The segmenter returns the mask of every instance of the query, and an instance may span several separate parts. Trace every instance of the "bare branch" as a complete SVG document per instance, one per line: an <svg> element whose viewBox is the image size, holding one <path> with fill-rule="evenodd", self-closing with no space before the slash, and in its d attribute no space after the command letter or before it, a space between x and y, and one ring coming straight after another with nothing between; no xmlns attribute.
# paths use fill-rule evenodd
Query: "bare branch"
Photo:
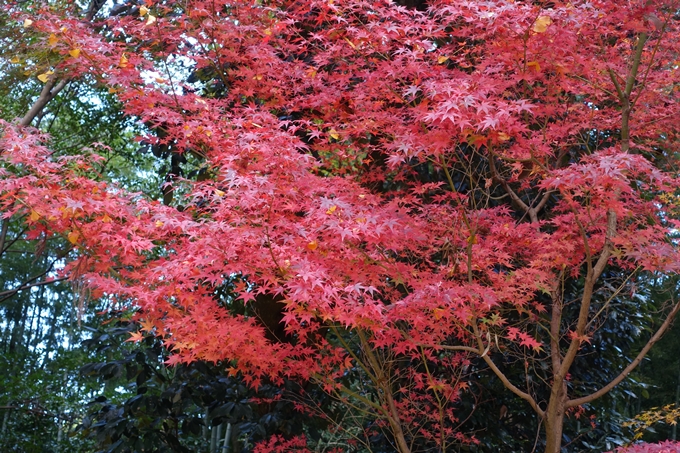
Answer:
<svg viewBox="0 0 680 453"><path fill-rule="evenodd" d="M536 212L540 212L546 204L553 193L553 191L547 191L537 205L533 208Z"/></svg>
<svg viewBox="0 0 680 453"><path fill-rule="evenodd" d="M4 255L5 250L4 246L9 224L9 219L6 219L2 221L2 227L0 233L0 257L3 253Z"/></svg>
<svg viewBox="0 0 680 453"><path fill-rule="evenodd" d="M477 325L473 323L473 329L478 345L478 349L474 352L480 356L494 373L501 381L505 387L516 395L528 402L532 408L540 417L544 417L544 412L538 405L536 401L529 393L525 392L510 382L510 381L500 369L496 365L486 352L488 352L484 346L482 338Z"/></svg>
<svg viewBox="0 0 680 453"><path fill-rule="evenodd" d="M88 9L86 13L85 19L88 21L92 21L96 15L101 9L104 5L106 3L105 0L91 0Z"/></svg>
<svg viewBox="0 0 680 453"><path fill-rule="evenodd" d="M51 284L66 280L69 278L67 277L62 277L30 284L26 284L14 289L0 292L1 297L0 302L2 302L18 292L29 288L42 286Z"/></svg>
<svg viewBox="0 0 680 453"><path fill-rule="evenodd" d="M34 118L40 114L48 103L67 85L68 81L63 79L57 83L55 75L52 75L45 84L37 100L22 119L19 124L22 126L26 126L30 125Z"/></svg>
<svg viewBox="0 0 680 453"><path fill-rule="evenodd" d="M676 315L680 309L680 302L677 302L669 314L664 322L654 335L650 339L633 361L614 379L611 382L592 394L579 398L567 401L566 406L569 408L579 406L590 402L606 394L627 377L629 373L633 371L644 358L653 345L661 338L668 328Z"/></svg>

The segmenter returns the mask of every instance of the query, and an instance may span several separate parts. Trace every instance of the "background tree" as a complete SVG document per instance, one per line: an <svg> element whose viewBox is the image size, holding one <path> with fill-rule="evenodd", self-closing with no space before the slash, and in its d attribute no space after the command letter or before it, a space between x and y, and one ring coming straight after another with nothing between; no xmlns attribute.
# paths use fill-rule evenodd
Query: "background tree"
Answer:
<svg viewBox="0 0 680 453"><path fill-rule="evenodd" d="M3 215L0 224L0 362L3 370L0 380L0 449L4 451L38 452L57 451L91 451L92 443L75 436L75 428L86 411L85 403L102 389L93 380L80 378L79 370L83 363L95 358L80 350L80 342L91 334L86 330L100 321L93 313L105 309L105 304L86 305L77 287L58 274L67 260L76 257L72 245L66 238L50 238L30 233L18 219ZM153 180L153 161L139 154L133 140L135 123L124 116L119 105L110 93L85 78L55 90L53 98L39 109L33 109L46 85L37 77L55 57L35 44L41 37L25 23L13 19L14 5L3 5L0 15L0 106L0 117L8 121L18 117L29 119L26 112L33 112L29 122L50 133L50 144L55 156L71 156L98 142L108 144L105 149L99 147L102 157L99 178L116 181L132 190L148 189L157 185ZM21 8L31 8L31 2L22 2ZM143 178L138 173L147 170Z"/></svg>

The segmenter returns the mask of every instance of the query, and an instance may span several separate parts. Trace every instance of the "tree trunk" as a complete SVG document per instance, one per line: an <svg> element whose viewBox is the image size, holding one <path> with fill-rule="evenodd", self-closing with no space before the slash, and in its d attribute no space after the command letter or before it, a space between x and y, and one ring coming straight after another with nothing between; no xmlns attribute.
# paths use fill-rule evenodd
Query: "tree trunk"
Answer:
<svg viewBox="0 0 680 453"><path fill-rule="evenodd" d="M553 384L549 404L545 412L544 421L546 437L546 444L545 453L560 453L561 449L562 439L563 425L566 407L567 395L566 383L563 379Z"/></svg>
<svg viewBox="0 0 680 453"><path fill-rule="evenodd" d="M0 432L0 439L3 438L6 432L10 414L10 409L5 409L2 426L1 425Z"/></svg>
<svg viewBox="0 0 680 453"><path fill-rule="evenodd" d="M227 423L226 432L224 437L223 444L221 451L221 453L229 453L231 450L230 446L231 436L231 429L232 431L231 423Z"/></svg>
<svg viewBox="0 0 680 453"><path fill-rule="evenodd" d="M212 426L210 430L211 434L210 444L209 451L211 453L215 453L217 448L217 444L218 428L217 426Z"/></svg>

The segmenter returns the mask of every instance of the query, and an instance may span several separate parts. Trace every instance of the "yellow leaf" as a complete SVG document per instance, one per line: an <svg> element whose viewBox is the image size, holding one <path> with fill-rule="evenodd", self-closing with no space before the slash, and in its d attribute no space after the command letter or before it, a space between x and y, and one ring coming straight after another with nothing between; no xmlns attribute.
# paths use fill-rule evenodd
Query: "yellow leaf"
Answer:
<svg viewBox="0 0 680 453"><path fill-rule="evenodd" d="M147 19L146 24L147 26L150 25L151 25L156 22L157 18L154 16L150 14L149 15Z"/></svg>
<svg viewBox="0 0 680 453"><path fill-rule="evenodd" d="M162 227L165 224L161 221L159 220L155 222L155 226L158 228Z"/></svg>
<svg viewBox="0 0 680 453"><path fill-rule="evenodd" d="M510 136L507 134L503 132L501 132L497 134L497 136L499 141L504 142L510 140Z"/></svg>
<svg viewBox="0 0 680 453"><path fill-rule="evenodd" d="M539 16L534 23L532 28L534 32L539 33L544 33L552 22L551 18L548 16Z"/></svg>
<svg viewBox="0 0 680 453"><path fill-rule="evenodd" d="M272 34L272 32L270 28L268 28L263 31L263 33L267 36L273 35Z"/></svg>
<svg viewBox="0 0 680 453"><path fill-rule="evenodd" d="M142 5L140 8L139 12L140 16L145 16L149 11L149 10L146 6Z"/></svg>
<svg viewBox="0 0 680 453"><path fill-rule="evenodd" d="M34 22L30 19L25 19L23 23L23 27L26 28L30 27L33 23Z"/></svg>
<svg viewBox="0 0 680 453"><path fill-rule="evenodd" d="M21 62L20 58L15 56L16 57L13 57L10 61L11 63L16 64Z"/></svg>
<svg viewBox="0 0 680 453"><path fill-rule="evenodd" d="M126 68L128 65L128 58L126 54L124 53L123 53L120 58L119 63L119 67L124 68Z"/></svg>
<svg viewBox="0 0 680 453"><path fill-rule="evenodd" d="M112 219L108 216L109 215L105 213L101 220L103 221L101 222L108 223L112 221Z"/></svg>
<svg viewBox="0 0 680 453"><path fill-rule="evenodd" d="M527 67L534 69L536 72L540 72L540 65L539 63L535 61L532 61L527 63Z"/></svg>
<svg viewBox="0 0 680 453"><path fill-rule="evenodd" d="M81 50L79 49L73 49L69 51L69 54L74 58L78 58L81 52Z"/></svg>
<svg viewBox="0 0 680 453"><path fill-rule="evenodd" d="M336 140L338 140L340 137L338 133L335 129L331 129L329 132L330 137Z"/></svg>
<svg viewBox="0 0 680 453"><path fill-rule="evenodd" d="M262 80L263 76L260 74L253 76L253 80Z"/></svg>
<svg viewBox="0 0 680 453"><path fill-rule="evenodd" d="M50 34L49 38L48 39L48 44L52 47L53 47L58 43L58 39L55 34Z"/></svg>
<svg viewBox="0 0 680 453"><path fill-rule="evenodd" d="M337 206L334 205L332 206L328 209L326 213L328 214L332 214L336 211L337 207Z"/></svg>
<svg viewBox="0 0 680 453"><path fill-rule="evenodd" d="M226 193L218 189L217 190L216 188L215 193L218 197L223 197L225 194Z"/></svg>
<svg viewBox="0 0 680 453"><path fill-rule="evenodd" d="M318 246L318 244L316 240L313 240L307 244L307 248L312 251L316 250Z"/></svg>
<svg viewBox="0 0 680 453"><path fill-rule="evenodd" d="M308 77L313 78L317 75L317 70L313 68L311 68L307 70L306 73Z"/></svg>
<svg viewBox="0 0 680 453"><path fill-rule="evenodd" d="M41 82L46 83L54 72L50 70L45 73L38 75L37 77Z"/></svg>
<svg viewBox="0 0 680 453"><path fill-rule="evenodd" d="M437 62L438 60L438 64L442 64L449 60L449 57L447 56L439 56Z"/></svg>
<svg viewBox="0 0 680 453"><path fill-rule="evenodd" d="M70 243L74 244L74 246L77 242L79 238L79 233L75 231L73 231L69 233L67 237Z"/></svg>
<svg viewBox="0 0 680 453"><path fill-rule="evenodd" d="M41 216L40 215L37 211L33 210L32 211L30 216L30 220L34 222L39 220Z"/></svg>

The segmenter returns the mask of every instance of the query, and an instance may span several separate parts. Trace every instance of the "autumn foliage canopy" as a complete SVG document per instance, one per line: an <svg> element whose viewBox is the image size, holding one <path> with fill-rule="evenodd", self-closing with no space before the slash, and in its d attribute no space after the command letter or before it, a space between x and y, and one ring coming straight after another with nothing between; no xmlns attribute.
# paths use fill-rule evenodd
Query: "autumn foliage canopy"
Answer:
<svg viewBox="0 0 680 453"><path fill-rule="evenodd" d="M47 137L24 124L2 123L0 194L3 215L21 217L36 242L59 236L72 245L75 257L63 271L90 297L105 297L118 306L135 307L140 333L160 335L173 354L168 362L221 361L256 387L262 380L313 379L334 393L342 376L363 365L379 387L381 375L409 382L409 391L430 394L430 401L454 401L466 382L454 378L472 357L482 357L492 369L494 351L551 363L550 401L539 401L528 388L503 381L554 428L567 409L587 402L567 387L569 368L582 347L588 344L603 312L592 300L607 275L672 274L680 267L674 234L678 227L678 134L680 127L680 22L675 1L665 0L542 2L444 0L427 2L426 8L410 9L385 1L331 0L292 1L150 0L129 6L123 14L84 20L79 12L41 7L15 14L27 41L42 49L44 58L22 63L50 88L84 79L108 87L129 115L148 128L139 144L181 161L184 171L169 173L162 190L165 204L98 178L100 142L79 156L54 156ZM398 389L377 407L399 439L399 423L428 405ZM384 367L386 355L432 364L449 371L435 375L415 367L410 374ZM280 309L281 334L262 321L256 304L266 298ZM565 281L580 282L576 308L566 317ZM435 429L439 443L454 435L441 416ZM233 290L227 299L216 296L226 284Z"/></svg>

